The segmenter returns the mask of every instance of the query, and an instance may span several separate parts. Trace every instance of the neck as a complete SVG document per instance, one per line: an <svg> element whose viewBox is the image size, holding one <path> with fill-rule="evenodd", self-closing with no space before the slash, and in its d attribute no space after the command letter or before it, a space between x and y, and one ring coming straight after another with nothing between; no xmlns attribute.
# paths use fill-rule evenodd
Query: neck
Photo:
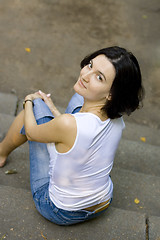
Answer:
<svg viewBox="0 0 160 240"><path fill-rule="evenodd" d="M105 104L97 104L90 106L86 106L84 103L81 109L81 112L89 112L96 111L100 111L101 109L104 105Z"/></svg>
<svg viewBox="0 0 160 240"><path fill-rule="evenodd" d="M84 99L84 103L80 111L81 112L90 112L95 114L101 118L105 118L104 117L106 118L106 116L104 116L104 114L101 109L104 105L104 103L100 102L93 102L85 101Z"/></svg>

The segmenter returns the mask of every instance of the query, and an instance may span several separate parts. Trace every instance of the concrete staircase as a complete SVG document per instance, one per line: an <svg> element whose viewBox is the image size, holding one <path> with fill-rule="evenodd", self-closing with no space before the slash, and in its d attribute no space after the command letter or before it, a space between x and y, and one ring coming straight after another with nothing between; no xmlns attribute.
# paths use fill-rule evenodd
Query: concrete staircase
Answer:
<svg viewBox="0 0 160 240"><path fill-rule="evenodd" d="M4 239L11 240L27 240L31 239L36 240L44 239L53 240L107 240L160 240L160 166L159 161L160 155L160 151L159 147L160 143L160 131L143 126L130 123L126 123L126 128L117 152L113 169L111 175L114 185L114 198L111 207L100 217L91 221L67 227L58 226L48 221L41 216L35 208L30 191L29 174L29 166L28 145L26 144L15 150L9 157L6 166L0 169L0 240ZM22 101L18 101L16 95L0 93L0 138L3 138L15 116L20 110L22 105ZM6 175L5 172L11 169L17 169L17 174ZM143 137L147 140L144 142L139 139Z"/></svg>

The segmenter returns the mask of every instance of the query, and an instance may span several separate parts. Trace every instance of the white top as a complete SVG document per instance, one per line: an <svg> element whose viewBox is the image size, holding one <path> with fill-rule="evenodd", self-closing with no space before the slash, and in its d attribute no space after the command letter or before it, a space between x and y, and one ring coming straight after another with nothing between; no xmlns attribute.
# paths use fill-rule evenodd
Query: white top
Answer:
<svg viewBox="0 0 160 240"><path fill-rule="evenodd" d="M66 153L58 153L53 142L48 144L47 145L50 156L50 168L49 172L50 176L49 195L54 204L59 208L66 210L73 211L83 209L105 201L112 197L113 189L113 184L109 175L112 168L115 154L117 148L122 134L122 131L125 126L122 117L114 120L108 119L106 121L102 121L99 117L91 113L76 113L72 115L75 117L77 128L77 132L76 139L72 148Z"/></svg>

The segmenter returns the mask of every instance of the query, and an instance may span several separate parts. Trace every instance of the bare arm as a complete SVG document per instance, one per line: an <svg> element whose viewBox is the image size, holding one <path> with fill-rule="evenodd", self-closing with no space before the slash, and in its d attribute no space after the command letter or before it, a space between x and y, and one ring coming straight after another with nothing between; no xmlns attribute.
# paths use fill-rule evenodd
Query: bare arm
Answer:
<svg viewBox="0 0 160 240"><path fill-rule="evenodd" d="M46 94L39 90L38 94L40 95L40 96L44 101L50 109L54 116L56 117L60 115L61 115L61 114L54 104L50 97L50 94Z"/></svg>
<svg viewBox="0 0 160 240"><path fill-rule="evenodd" d="M75 120L73 116L69 114L60 114L58 110L51 104L53 114L54 114L55 118L49 122L41 125L37 125L33 112L32 103L31 101L27 101L25 105L25 114L24 119L26 134L28 140L47 143L52 142L59 142L67 144L71 141L73 141L73 137L75 140L76 134L76 124ZM37 97L39 97L35 94L32 94L27 96L25 99L28 99L33 100Z"/></svg>

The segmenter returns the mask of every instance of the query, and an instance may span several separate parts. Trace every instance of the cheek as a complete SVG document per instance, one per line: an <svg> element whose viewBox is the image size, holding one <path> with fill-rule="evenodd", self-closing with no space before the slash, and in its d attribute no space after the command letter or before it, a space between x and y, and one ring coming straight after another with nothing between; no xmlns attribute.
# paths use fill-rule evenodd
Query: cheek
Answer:
<svg viewBox="0 0 160 240"><path fill-rule="evenodd" d="M101 84L96 83L98 84L94 84L93 86L89 86L91 87L90 90L94 96L101 97L99 98L104 98L105 96L105 99L108 95L110 91L110 87L105 85L104 83L104 86L101 82Z"/></svg>
<svg viewBox="0 0 160 240"><path fill-rule="evenodd" d="M91 90L98 93L98 92L102 92L100 93L105 92L107 91L107 86L101 82L100 82L98 80L90 82L89 86Z"/></svg>

